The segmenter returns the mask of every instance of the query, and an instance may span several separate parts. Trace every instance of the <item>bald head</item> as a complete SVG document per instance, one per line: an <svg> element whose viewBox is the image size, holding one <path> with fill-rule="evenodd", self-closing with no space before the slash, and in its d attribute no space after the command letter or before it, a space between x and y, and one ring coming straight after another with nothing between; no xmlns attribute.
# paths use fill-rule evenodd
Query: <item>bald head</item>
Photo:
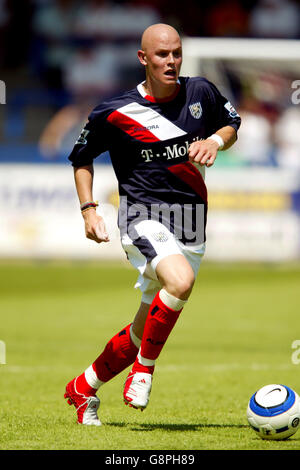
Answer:
<svg viewBox="0 0 300 470"><path fill-rule="evenodd" d="M176 90L182 59L182 46L180 37L176 29L171 26L166 24L159 23L150 26L144 32L141 41L141 48L138 52L138 57L141 64L145 66L146 78L145 84L143 85L148 94L155 97L160 98L171 95Z"/></svg>
<svg viewBox="0 0 300 470"><path fill-rule="evenodd" d="M176 29L167 24L159 23L158 24L154 24L148 27L144 32L142 36L141 43L141 49L146 52L151 48L156 47L158 43L164 44L165 43L176 42L176 41L181 43L180 37Z"/></svg>

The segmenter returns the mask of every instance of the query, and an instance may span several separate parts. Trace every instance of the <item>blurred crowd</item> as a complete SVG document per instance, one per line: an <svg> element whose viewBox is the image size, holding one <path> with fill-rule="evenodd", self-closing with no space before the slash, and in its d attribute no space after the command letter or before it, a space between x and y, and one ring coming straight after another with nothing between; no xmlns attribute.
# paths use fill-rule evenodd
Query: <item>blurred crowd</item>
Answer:
<svg viewBox="0 0 300 470"><path fill-rule="evenodd" d="M135 58L141 34L148 25L159 22L171 23L183 35L199 37L227 37L300 39L300 0L213 0L204 4L194 0L156 0L84 0L0 0L0 65L4 75L10 77L16 91L12 98L14 116L8 116L7 135L22 134L17 118L19 105L35 99L38 105L51 108L50 117L39 134L40 148L45 158L53 158L69 149L92 106L101 99L133 86L143 79L143 71ZM287 83L288 77L257 77L252 95L243 96L237 104L244 118L237 150L245 162L267 164L283 164L289 160L300 167L299 107L287 107L288 98L282 91L291 88ZM281 141L281 136L292 141L295 151L286 156L286 142ZM273 93L272 99L266 99L266 92Z"/></svg>

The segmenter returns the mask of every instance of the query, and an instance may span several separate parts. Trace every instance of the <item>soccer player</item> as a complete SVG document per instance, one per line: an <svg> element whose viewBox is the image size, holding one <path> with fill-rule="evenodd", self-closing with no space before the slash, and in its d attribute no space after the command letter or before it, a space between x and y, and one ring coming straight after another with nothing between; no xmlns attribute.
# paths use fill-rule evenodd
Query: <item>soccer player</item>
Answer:
<svg viewBox="0 0 300 470"><path fill-rule="evenodd" d="M137 284L142 293L141 303L132 323L122 328L106 345L102 352L86 370L68 383L65 394L69 404L75 405L78 422L88 425L101 425L97 412L101 400L95 395L99 388L130 365L131 369L125 382L123 397L125 403L143 410L148 404L155 364L183 308L189 299L205 248L205 232L207 205L207 193L204 181L204 168L213 166L218 150L227 149L236 141L240 119L234 108L207 79L198 77L191 78L179 76L182 60L182 46L179 34L173 27L163 24L155 24L146 29L143 34L138 59L145 68L145 81L132 90L101 104L93 110L69 157L74 169L75 184L85 225L86 237L98 243L109 242L104 220L96 211L97 204L93 201L93 160L103 152L109 150L114 170L118 180L120 197L119 224L122 245L130 262L140 272Z"/></svg>

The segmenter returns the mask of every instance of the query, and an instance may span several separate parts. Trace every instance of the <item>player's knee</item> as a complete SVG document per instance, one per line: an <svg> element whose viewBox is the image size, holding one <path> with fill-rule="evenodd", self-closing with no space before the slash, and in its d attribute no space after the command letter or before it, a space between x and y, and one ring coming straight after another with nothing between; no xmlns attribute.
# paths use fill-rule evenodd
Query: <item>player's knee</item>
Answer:
<svg viewBox="0 0 300 470"><path fill-rule="evenodd" d="M165 287L168 292L172 295L180 299L187 300L192 290L195 280L194 276L192 275L191 275L187 278L174 278L174 279L167 282Z"/></svg>
<svg viewBox="0 0 300 470"><path fill-rule="evenodd" d="M167 292L181 300L187 300L192 290L195 281L195 277L193 269L183 255L174 255L165 258L159 262L156 269L156 273L161 284L161 286L165 288Z"/></svg>

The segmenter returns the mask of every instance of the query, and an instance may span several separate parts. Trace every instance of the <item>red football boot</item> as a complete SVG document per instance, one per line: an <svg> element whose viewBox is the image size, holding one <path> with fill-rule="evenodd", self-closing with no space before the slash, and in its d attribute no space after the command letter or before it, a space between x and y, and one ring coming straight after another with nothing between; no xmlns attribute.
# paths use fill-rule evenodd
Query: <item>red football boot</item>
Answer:
<svg viewBox="0 0 300 470"><path fill-rule="evenodd" d="M77 422L81 424L90 425L100 426L101 424L97 414L97 411L100 405L100 399L95 395L87 396L83 394L78 392L76 388L76 383L77 377L67 384L65 393L63 398L66 398L69 405L74 405L76 409L77 415Z"/></svg>

